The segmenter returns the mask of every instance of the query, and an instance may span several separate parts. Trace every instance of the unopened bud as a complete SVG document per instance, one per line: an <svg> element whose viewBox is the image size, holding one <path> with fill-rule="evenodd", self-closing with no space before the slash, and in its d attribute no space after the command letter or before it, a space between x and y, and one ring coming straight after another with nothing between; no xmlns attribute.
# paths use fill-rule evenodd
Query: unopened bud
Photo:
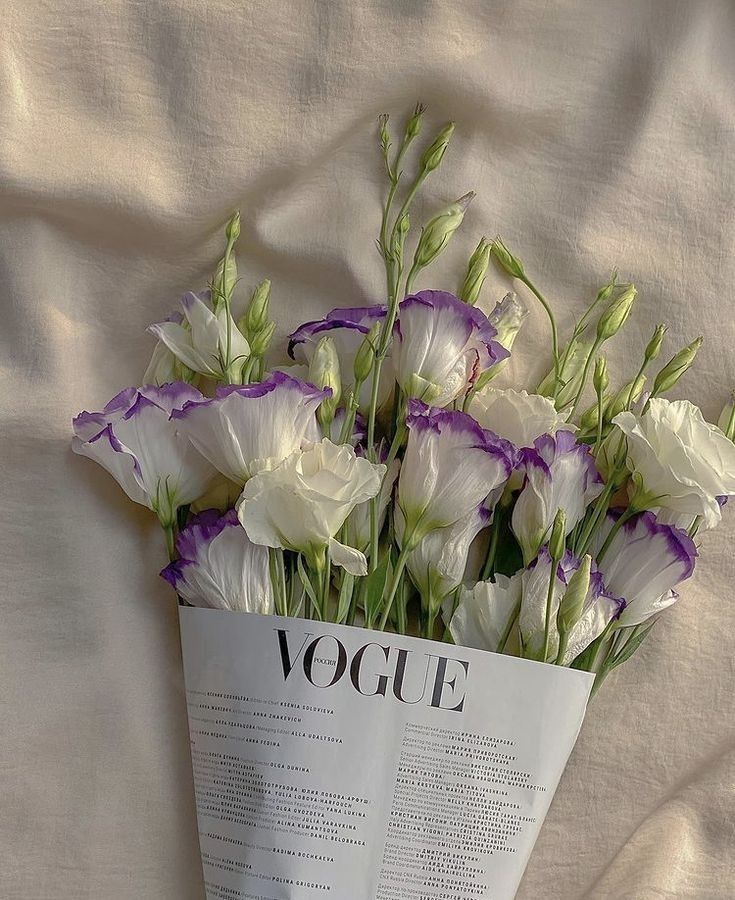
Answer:
<svg viewBox="0 0 735 900"><path fill-rule="evenodd" d="M718 426L731 441L735 439L735 391L731 393L730 401L724 407L718 421Z"/></svg>
<svg viewBox="0 0 735 900"><path fill-rule="evenodd" d="M489 265L491 252L491 245L483 236L469 260L466 275L458 296L469 305L475 305L478 299L486 277Z"/></svg>
<svg viewBox="0 0 735 900"><path fill-rule="evenodd" d="M406 140L413 140L420 133L423 115L426 109L426 107L421 103L417 103L413 113L409 119L406 126Z"/></svg>
<svg viewBox="0 0 735 900"><path fill-rule="evenodd" d="M563 557L565 552L566 534L566 514L563 508L559 508L555 516L548 547L550 555L555 562L560 561Z"/></svg>
<svg viewBox="0 0 735 900"><path fill-rule="evenodd" d="M354 376L356 384L363 384L369 377L373 368L375 357L375 351L382 324L379 322L375 322L370 331L365 337L357 352L354 362Z"/></svg>
<svg viewBox="0 0 735 900"><path fill-rule="evenodd" d="M271 282L266 279L255 288L248 306L244 319L245 334L249 339L263 328L268 320L268 313L270 294Z"/></svg>
<svg viewBox="0 0 735 900"><path fill-rule="evenodd" d="M637 293L636 288L631 284L612 302L601 316L597 326L597 338L600 342L608 340L614 336L625 324L631 312Z"/></svg>
<svg viewBox="0 0 735 900"><path fill-rule="evenodd" d="M421 158L420 166L422 171L426 173L433 171L439 166L452 136L455 127L453 122L450 122L441 130L433 142L424 152Z"/></svg>
<svg viewBox="0 0 735 900"><path fill-rule="evenodd" d="M414 267L423 268L429 265L443 250L463 220L467 208L474 198L474 192L470 192L450 205L429 221L423 230L414 257Z"/></svg>
<svg viewBox="0 0 735 900"><path fill-rule="evenodd" d="M663 342L663 340L667 330L667 326L664 324L657 325L653 335L646 348L645 353L645 359L647 362L654 361L660 354Z"/></svg>
<svg viewBox="0 0 735 900"><path fill-rule="evenodd" d="M236 211L226 226L225 232L227 239L230 244L234 244L238 239L240 235L240 215L239 211Z"/></svg>
<svg viewBox="0 0 735 900"><path fill-rule="evenodd" d="M498 236L492 244L492 254L498 263L504 270L508 274L516 278L523 279L525 274L522 262L516 257L512 255L501 239Z"/></svg>
<svg viewBox="0 0 735 900"><path fill-rule="evenodd" d="M252 355L258 357L264 357L269 347L275 331L276 323L272 321L268 321L249 339Z"/></svg>
<svg viewBox="0 0 735 900"><path fill-rule="evenodd" d="M408 213L404 213L397 222L392 247L392 256L398 266L402 266L403 260L403 254L406 236L410 228L410 221Z"/></svg>
<svg viewBox="0 0 735 900"><path fill-rule="evenodd" d="M384 154L386 154L390 147L390 135L388 130L389 114L381 114L378 119L380 141Z"/></svg>
<svg viewBox="0 0 735 900"><path fill-rule="evenodd" d="M633 380L624 385L611 400L607 406L605 416L608 421L612 421L617 415L634 405L641 397L645 388L647 379L645 375L641 373Z"/></svg>
<svg viewBox="0 0 735 900"><path fill-rule="evenodd" d="M237 280L237 265L234 251L231 251L228 258L226 272L223 273L225 262L224 257L219 261L212 280L213 308L216 310L220 302L230 298L234 290Z"/></svg>
<svg viewBox="0 0 735 900"><path fill-rule="evenodd" d="M582 431L592 431L597 430L599 418L599 404L596 402L587 408L580 417L579 426ZM604 397L603 396L603 406L607 405Z"/></svg>
<svg viewBox="0 0 735 900"><path fill-rule="evenodd" d="M595 302L595 306L600 303L607 302L610 298L617 283L617 270L614 270L609 281L598 291Z"/></svg>
<svg viewBox="0 0 735 900"><path fill-rule="evenodd" d="M494 339L508 351L512 349L515 340L529 312L526 306L520 301L515 293L509 292L496 305L487 317L497 333Z"/></svg>
<svg viewBox="0 0 735 900"><path fill-rule="evenodd" d="M309 382L321 389L327 388L331 389L331 395L323 400L317 412L318 417L321 425L326 428L332 421L341 397L341 388L340 365L335 343L331 336L324 336L318 341L312 356L309 368Z"/></svg>
<svg viewBox="0 0 735 900"><path fill-rule="evenodd" d="M661 370L657 375L654 383L652 395L657 396L671 389L692 365L703 340L700 336L677 353Z"/></svg>
<svg viewBox="0 0 735 900"><path fill-rule="evenodd" d="M574 572L570 579L566 590L561 600L557 616L557 628L561 634L569 634L581 617L589 590L591 578L591 556L587 553L581 561L579 568Z"/></svg>
<svg viewBox="0 0 735 900"><path fill-rule="evenodd" d="M600 398L606 392L610 382L607 364L606 360L604 356L599 356L595 362L593 378L593 385L596 393Z"/></svg>

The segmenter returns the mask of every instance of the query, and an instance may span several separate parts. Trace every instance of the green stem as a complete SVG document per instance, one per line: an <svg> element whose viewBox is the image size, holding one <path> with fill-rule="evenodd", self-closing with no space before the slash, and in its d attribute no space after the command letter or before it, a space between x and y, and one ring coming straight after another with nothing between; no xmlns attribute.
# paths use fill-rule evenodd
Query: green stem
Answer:
<svg viewBox="0 0 735 900"><path fill-rule="evenodd" d="M493 573L495 561L499 544L499 537L501 529L500 512L499 507L496 507L495 516L495 522L493 523L490 542L487 556L480 578L481 581L487 581Z"/></svg>
<svg viewBox="0 0 735 900"><path fill-rule="evenodd" d="M173 523L162 525L164 532L167 552L170 563L176 559L175 544L175 527Z"/></svg>
<svg viewBox="0 0 735 900"><path fill-rule="evenodd" d="M623 513L619 517L610 530L597 556L596 560L598 564L600 563L607 552L615 537L624 524L631 518L640 511L632 505L629 505Z"/></svg>
<svg viewBox="0 0 735 900"><path fill-rule="evenodd" d="M596 338L585 362L578 390L574 399L571 410L567 418L567 422L571 422L577 410L588 379L590 369L596 354L602 343L600 339Z"/></svg>
<svg viewBox="0 0 735 900"><path fill-rule="evenodd" d="M498 653L503 653L507 644L513 629L519 617L521 605L519 601L514 608L509 618L498 644Z"/></svg>
<svg viewBox="0 0 735 900"><path fill-rule="evenodd" d="M383 612L381 616L377 630L384 631L394 603L398 588L412 548L410 540L406 540L404 535L404 545L399 554L393 574L389 591L386 598Z"/></svg>
<svg viewBox="0 0 735 900"><path fill-rule="evenodd" d="M551 614L554 590L557 576L557 569L559 561L552 556L551 563L551 568L546 600L545 617L544 638L542 662L546 662L548 657L550 637Z"/></svg>
<svg viewBox="0 0 735 900"><path fill-rule="evenodd" d="M561 379L558 335L558 331L554 315L550 305L528 277L524 275L521 280L539 301L546 312L550 323L552 342L552 350L554 361L554 375L555 379L554 396L556 396Z"/></svg>

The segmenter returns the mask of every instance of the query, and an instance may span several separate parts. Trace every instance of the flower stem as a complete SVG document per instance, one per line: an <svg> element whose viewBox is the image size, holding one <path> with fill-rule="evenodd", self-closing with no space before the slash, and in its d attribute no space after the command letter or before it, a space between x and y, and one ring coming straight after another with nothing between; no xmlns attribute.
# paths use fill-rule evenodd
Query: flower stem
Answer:
<svg viewBox="0 0 735 900"><path fill-rule="evenodd" d="M586 385L590 369L596 354L603 342L597 337L585 362L579 386L570 412L567 418L567 422L571 422L576 412Z"/></svg>
<svg viewBox="0 0 735 900"><path fill-rule="evenodd" d="M167 552L170 563L174 561L176 557L175 546L175 527L173 523L162 525L164 532Z"/></svg>
<svg viewBox="0 0 735 900"><path fill-rule="evenodd" d="M400 582L410 553L412 548L410 540L404 540L404 545L399 554L393 574L389 591L386 598L383 612L381 616L377 630L384 631L393 606Z"/></svg>
<svg viewBox="0 0 735 900"><path fill-rule="evenodd" d="M560 360L559 353L558 331L556 321L550 305L540 292L527 276L523 275L524 276L520 279L539 301L544 309L550 322L552 342L552 350L554 362L554 375L555 379L554 390L555 397L561 382Z"/></svg>
<svg viewBox="0 0 735 900"><path fill-rule="evenodd" d="M543 649L542 662L546 662L548 657L550 637L551 613L553 600L554 588L556 583L558 562L552 555L549 583L547 594L545 612L544 642Z"/></svg>

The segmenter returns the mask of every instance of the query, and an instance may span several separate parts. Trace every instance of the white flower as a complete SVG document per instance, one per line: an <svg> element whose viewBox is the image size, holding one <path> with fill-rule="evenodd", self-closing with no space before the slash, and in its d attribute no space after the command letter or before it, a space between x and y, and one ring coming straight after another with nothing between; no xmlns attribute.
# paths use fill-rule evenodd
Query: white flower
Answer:
<svg viewBox="0 0 735 900"><path fill-rule="evenodd" d="M229 479L242 485L252 474L275 466L306 442L315 442L321 435L315 414L318 406L329 393L279 372L274 372L263 382L240 386L226 386L218 389L213 399L186 403L174 416L180 429L215 467Z"/></svg>
<svg viewBox="0 0 735 900"><path fill-rule="evenodd" d="M132 500L154 510L165 527L174 524L178 507L194 502L206 490L216 475L215 471L177 428L169 416L183 403L203 398L199 391L187 384L176 383L155 387L128 388L113 398L101 412L82 412L73 421L74 434L72 448L75 452L96 461L114 477Z"/></svg>
<svg viewBox="0 0 735 900"><path fill-rule="evenodd" d="M364 502L355 507L345 522L344 536L347 544L360 550L365 553L369 547L371 536L371 515L369 502ZM379 494L378 507L378 534L382 531L385 522L388 506L392 498L393 490L400 468L400 461L396 459L392 461L383 480Z"/></svg>
<svg viewBox="0 0 735 900"><path fill-rule="evenodd" d="M584 515L588 506L603 491L603 482L596 468L594 458L586 445L577 443L571 431L559 430L555 436L545 435L535 441L533 448L521 451L521 469L525 475L524 485L514 507L511 523L513 531L522 549L524 562L528 563L536 554L540 546L548 537L558 510L563 509L566 515L566 534L570 533Z"/></svg>
<svg viewBox="0 0 735 900"><path fill-rule="evenodd" d="M462 583L467 565L470 546L481 529L489 524L492 515L484 506L480 506L450 526L430 531L409 554L407 564L412 580L425 603L433 610L438 608L444 599ZM406 522L398 506L395 512L396 536L400 547Z"/></svg>
<svg viewBox="0 0 735 900"><path fill-rule="evenodd" d="M296 451L275 469L257 474L246 484L238 504L239 519L253 543L297 551L312 559L328 548L333 562L355 575L366 575L367 569L364 553L340 543L334 538L355 506L378 495L386 467L357 456L350 445L336 445L326 438L302 451Z"/></svg>
<svg viewBox="0 0 735 900"><path fill-rule="evenodd" d="M510 389L504 390L486 387L476 393L469 407L469 411L482 427L509 441L519 448L532 447L535 441L544 434L554 435L561 428L569 430L564 416L559 413L551 400L538 394L529 394L525 390L519 391Z"/></svg>
<svg viewBox="0 0 735 900"><path fill-rule="evenodd" d="M250 355L250 346L239 330L224 304L220 304L215 312L196 294L189 292L182 299L181 306L190 328L186 328L181 324L171 320L151 325L148 330L158 338L185 365L197 372L221 380L236 379Z"/></svg>
<svg viewBox="0 0 735 900"><path fill-rule="evenodd" d="M719 499L735 494L735 445L715 426L705 421L699 408L686 400L670 401L653 397L646 413L640 416L626 411L615 417L614 422L627 437L629 467L641 476L645 489L657 498L656 502L663 509L681 516L702 517L706 527L714 527L722 519Z"/></svg>
<svg viewBox="0 0 735 900"><path fill-rule="evenodd" d="M183 599L193 605L268 615L274 613L274 599L269 570L268 550L251 542L239 522L235 510L230 510L221 517L217 510L210 509L203 512L184 528L176 540L176 547L180 558L170 564L161 573Z"/></svg>
<svg viewBox="0 0 735 900"><path fill-rule="evenodd" d="M510 578L498 573L493 582L485 581L478 582L472 589L464 589L461 594L460 602L450 622L450 631L454 642L458 645L493 652L497 652L518 650L518 640L511 628L520 608L523 587L521 573L517 573ZM506 644L504 639L507 634L509 640Z"/></svg>

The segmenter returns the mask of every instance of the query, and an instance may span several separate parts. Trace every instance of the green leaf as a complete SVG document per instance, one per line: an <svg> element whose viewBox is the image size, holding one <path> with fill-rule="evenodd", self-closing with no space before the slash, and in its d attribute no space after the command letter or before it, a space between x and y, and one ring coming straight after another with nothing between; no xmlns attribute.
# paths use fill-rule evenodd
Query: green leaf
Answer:
<svg viewBox="0 0 735 900"><path fill-rule="evenodd" d="M626 641L621 650L607 663L609 670L616 668L631 658L643 642L655 625L657 620L655 619L646 627L640 631L636 630L641 626L634 628L630 638Z"/></svg>
<svg viewBox="0 0 735 900"><path fill-rule="evenodd" d="M336 622L340 624L344 623L348 616L351 605L355 580L355 576L344 571L342 578L339 595Z"/></svg>
<svg viewBox="0 0 735 900"><path fill-rule="evenodd" d="M371 626L382 609L384 592L388 574L389 562L389 555L387 551L382 560L374 571L368 574L364 580L364 606L366 621L366 625Z"/></svg>

